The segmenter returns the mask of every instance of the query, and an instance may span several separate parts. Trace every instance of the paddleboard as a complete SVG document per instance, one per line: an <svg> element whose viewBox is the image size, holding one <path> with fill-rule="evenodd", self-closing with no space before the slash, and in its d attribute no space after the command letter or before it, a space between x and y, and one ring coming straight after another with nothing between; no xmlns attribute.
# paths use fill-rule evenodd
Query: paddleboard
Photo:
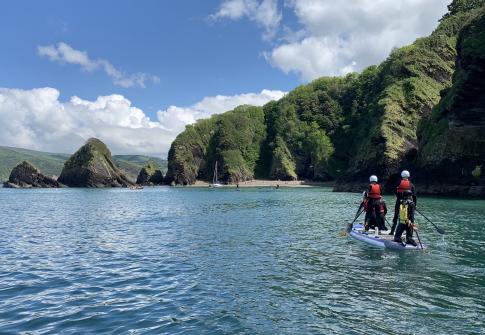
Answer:
<svg viewBox="0 0 485 335"><path fill-rule="evenodd" d="M428 248L423 242L422 247L418 240L415 238L417 245L416 247L410 244L405 244L393 241L393 236L388 234L388 231L383 231L376 234L375 230L370 229L369 231L365 231L363 224L353 224L352 228L348 230L349 235L358 240L376 248L402 250L420 250ZM403 240L405 240L405 233L403 233Z"/></svg>

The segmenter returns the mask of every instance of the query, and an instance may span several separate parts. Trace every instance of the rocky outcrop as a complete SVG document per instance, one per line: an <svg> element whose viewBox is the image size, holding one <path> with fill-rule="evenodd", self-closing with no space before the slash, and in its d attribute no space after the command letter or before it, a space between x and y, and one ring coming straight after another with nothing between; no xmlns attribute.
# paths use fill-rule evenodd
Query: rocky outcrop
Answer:
<svg viewBox="0 0 485 335"><path fill-rule="evenodd" d="M147 186L161 185L163 182L163 175L160 169L158 169L156 165L154 163L150 162L140 170L135 184Z"/></svg>
<svg viewBox="0 0 485 335"><path fill-rule="evenodd" d="M64 167L58 181L70 187L126 187L135 185L118 169L114 162L111 153L106 145L98 139L91 138L65 162Z"/></svg>
<svg viewBox="0 0 485 335"><path fill-rule="evenodd" d="M163 182L169 185L178 184L185 185L194 184L197 179L212 181L216 162L218 162L218 177L220 182L235 183L254 179L260 158L261 145L265 136L264 113L262 107L247 106L243 105L223 114L215 115L208 119L199 120L193 125L188 125L183 133L178 135L172 144L168 154L168 170Z"/></svg>
<svg viewBox="0 0 485 335"><path fill-rule="evenodd" d="M13 169L10 175L9 180L4 183L4 187L11 188L57 188L63 186L54 179L43 175L40 171L27 161L23 161L15 167Z"/></svg>
<svg viewBox="0 0 485 335"><path fill-rule="evenodd" d="M416 165L417 177L423 191L432 194L441 194L467 196L485 196L485 47L485 8L474 17L470 19L460 33L457 44L457 50L456 71L453 77L453 84L451 88L442 92L442 99L434 110L430 119L423 122L419 132L420 147Z"/></svg>

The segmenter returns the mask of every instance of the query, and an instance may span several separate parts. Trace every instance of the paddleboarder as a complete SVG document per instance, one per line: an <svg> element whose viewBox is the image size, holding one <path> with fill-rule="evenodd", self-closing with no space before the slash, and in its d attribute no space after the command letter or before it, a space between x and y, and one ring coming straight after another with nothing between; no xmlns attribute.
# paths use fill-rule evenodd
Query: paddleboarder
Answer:
<svg viewBox="0 0 485 335"><path fill-rule="evenodd" d="M415 223L414 217L416 205L416 199L417 201L414 185L409 181L410 175L409 171L405 170L401 173L402 180L396 190L396 199L395 212L393 220L393 225L391 229L391 234L396 230L393 241L401 243L402 241L401 237L403 232L406 231L406 244L410 244L417 247L417 244L412 237L415 226L414 221ZM398 218L399 220L399 224L397 224Z"/></svg>
<svg viewBox="0 0 485 335"><path fill-rule="evenodd" d="M397 187L395 192L396 198L394 214L391 230L389 234L392 235L394 234L398 220L400 208L401 203L404 197L404 193L409 194L410 191L413 203L415 207L417 202L416 195L415 186L411 183L410 179L410 172L407 170L403 170L401 173L401 179L400 183Z"/></svg>
<svg viewBox="0 0 485 335"><path fill-rule="evenodd" d="M383 223L385 219L381 216L386 214L383 213L388 211L385 207L385 203L383 203L381 192L381 188L378 182L377 176L373 175L369 179L370 183L368 191L363 194L367 197L364 201L364 208L366 209L365 224L365 229L373 228L376 226L382 230L388 230Z"/></svg>

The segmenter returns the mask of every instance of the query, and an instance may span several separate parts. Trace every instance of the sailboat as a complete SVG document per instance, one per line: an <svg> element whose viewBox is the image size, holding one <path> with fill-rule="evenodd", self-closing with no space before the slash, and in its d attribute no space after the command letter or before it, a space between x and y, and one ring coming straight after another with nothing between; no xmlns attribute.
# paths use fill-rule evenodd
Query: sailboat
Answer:
<svg viewBox="0 0 485 335"><path fill-rule="evenodd" d="M210 187L220 187L224 186L222 184L218 182L217 169L217 162L216 160L214 171L212 185L211 183Z"/></svg>

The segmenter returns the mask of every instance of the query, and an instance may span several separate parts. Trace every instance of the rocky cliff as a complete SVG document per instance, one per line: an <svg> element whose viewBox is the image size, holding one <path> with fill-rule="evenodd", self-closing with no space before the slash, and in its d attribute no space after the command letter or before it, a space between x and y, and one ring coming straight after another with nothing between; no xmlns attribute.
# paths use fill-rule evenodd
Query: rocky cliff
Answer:
<svg viewBox="0 0 485 335"><path fill-rule="evenodd" d="M435 108L430 118L422 122L419 131L419 139L420 145L416 165L418 173L418 179L424 192L435 194L464 195L478 195L485 196L485 8L469 19L459 35L457 43L457 48L456 70L453 76L453 84L449 89L442 91L442 97L440 102Z"/></svg>
<svg viewBox="0 0 485 335"><path fill-rule="evenodd" d="M37 169L33 165L26 161L24 161L19 164L12 169L9 179L4 183L4 187L13 188L54 188L61 187L60 183L53 179L45 176Z"/></svg>
<svg viewBox="0 0 485 335"><path fill-rule="evenodd" d="M195 125L189 125L184 132L180 134L172 144L168 156L168 169L165 179L165 183L170 184L174 183L186 185L195 183L196 179L212 180L216 160L218 164L218 174L221 181L236 182L254 179L260 159L261 146L265 136L264 114L262 108L250 106L240 106L234 110L220 115L215 115L208 119L198 121Z"/></svg>
<svg viewBox="0 0 485 335"><path fill-rule="evenodd" d="M403 168L411 169L414 176L417 168L439 174L444 173L440 168L433 170L433 165L450 159L451 151L461 158L460 168L468 161L466 171L474 171L473 183L480 182L481 164L479 149L469 149L482 143L484 136L480 127L462 128L462 124L480 123L480 86L479 79L482 73L478 70L481 36L472 37L478 21L469 21L483 15L484 0L454 0L449 7L449 11L441 20L436 30L428 37L417 39L413 44L394 50L383 63L367 68L359 74L354 73L340 78L324 77L297 88L278 101L273 101L262 107L262 126L257 123L261 116L249 116L247 110L241 110L238 118L228 123L225 114L197 122L176 138L169 153L169 182L191 185L197 178L210 180L214 161L224 160L220 174L223 181L229 182L253 177L281 179L337 180L337 190L355 190L373 174L377 174L387 190L392 190L399 179L399 171ZM432 158L431 152L435 152L446 135L450 141L467 136L459 143L466 143L465 147L456 147L437 151L440 158ZM449 103L451 94L462 100L454 107L434 107ZM255 138L243 134L249 129L261 130ZM464 76L476 76L460 84ZM460 156L465 148L474 152ZM247 144L255 155L247 155ZM463 178L458 178L460 183L471 183ZM460 85L462 93L454 93ZM469 59L470 52L475 54L473 60ZM468 105L476 98L476 105ZM474 51L463 52L467 48ZM430 120L427 127L425 120Z"/></svg>
<svg viewBox="0 0 485 335"><path fill-rule="evenodd" d="M159 185L163 184L163 175L160 169L152 162L150 162L140 170L135 184L148 186Z"/></svg>
<svg viewBox="0 0 485 335"><path fill-rule="evenodd" d="M115 164L108 148L104 143L97 139L91 138L66 161L58 181L70 187L123 187L132 186L133 184L118 168Z"/></svg>

